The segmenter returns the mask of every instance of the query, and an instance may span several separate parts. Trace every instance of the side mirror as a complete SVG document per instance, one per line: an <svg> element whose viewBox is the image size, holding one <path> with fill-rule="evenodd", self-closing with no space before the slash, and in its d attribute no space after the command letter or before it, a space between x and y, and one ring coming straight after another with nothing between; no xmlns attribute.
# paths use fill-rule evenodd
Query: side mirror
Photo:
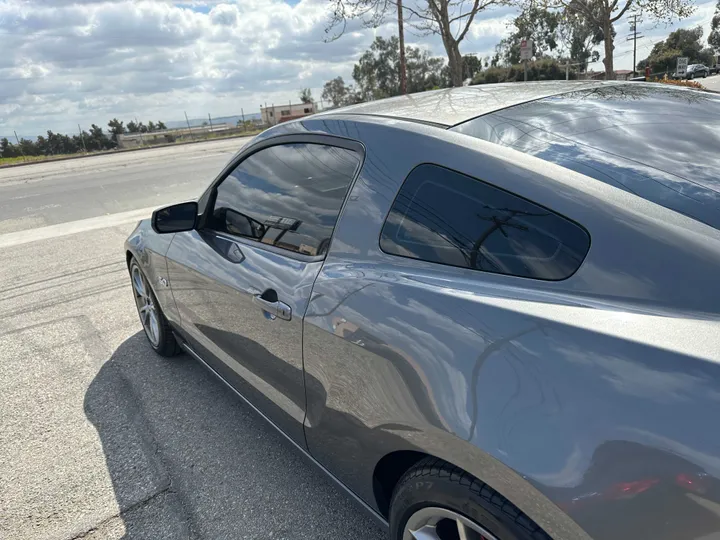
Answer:
<svg viewBox="0 0 720 540"><path fill-rule="evenodd" d="M192 230L195 228L198 214L198 203L193 201L173 205L159 209L153 212L151 221L153 230L160 234L180 232Z"/></svg>

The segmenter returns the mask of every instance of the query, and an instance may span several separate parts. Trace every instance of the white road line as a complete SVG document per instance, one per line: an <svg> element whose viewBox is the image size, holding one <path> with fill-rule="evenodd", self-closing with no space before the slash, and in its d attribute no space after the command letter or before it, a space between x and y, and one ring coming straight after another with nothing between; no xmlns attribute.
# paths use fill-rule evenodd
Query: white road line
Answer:
<svg viewBox="0 0 720 540"><path fill-rule="evenodd" d="M197 156L189 157L188 157L184 159L191 160L204 159L209 158L227 155L233 155L236 153L234 152L219 152L221 153L216 153Z"/></svg>
<svg viewBox="0 0 720 540"><path fill-rule="evenodd" d="M73 234L135 222L150 217L152 213L157 207L152 207L91 218L71 222L4 234L0 234L0 248L4 248Z"/></svg>

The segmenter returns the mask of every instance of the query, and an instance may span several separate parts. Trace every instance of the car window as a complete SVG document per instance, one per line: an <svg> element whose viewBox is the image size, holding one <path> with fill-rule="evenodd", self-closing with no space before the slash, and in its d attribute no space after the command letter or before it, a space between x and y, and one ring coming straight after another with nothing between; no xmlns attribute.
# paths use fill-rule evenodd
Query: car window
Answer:
<svg viewBox="0 0 720 540"><path fill-rule="evenodd" d="M209 227L220 232L251 239L307 255L322 255L326 252L342 204L360 160L358 154L351 150L325 145L298 143L275 146L258 151L240 163L218 187L213 210L209 220Z"/></svg>
<svg viewBox="0 0 720 540"><path fill-rule="evenodd" d="M406 179L398 194L384 225L381 235L381 249L387 253L415 259L495 273L546 280L566 279L578 269L589 249L590 239L588 233L579 225L545 208L474 178L436 165L426 164L415 168Z"/></svg>
<svg viewBox="0 0 720 540"><path fill-rule="evenodd" d="M457 126L453 130L519 150L584 174L720 229L720 96L713 93L674 88L664 85L634 84L607 85L588 90L574 91L511 107L473 119Z"/></svg>

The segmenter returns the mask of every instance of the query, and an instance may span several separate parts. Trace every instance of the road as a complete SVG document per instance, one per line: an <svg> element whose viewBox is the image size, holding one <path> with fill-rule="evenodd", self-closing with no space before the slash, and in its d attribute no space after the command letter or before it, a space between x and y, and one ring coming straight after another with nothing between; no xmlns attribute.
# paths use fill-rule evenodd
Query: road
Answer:
<svg viewBox="0 0 720 540"><path fill-rule="evenodd" d="M0 538L43 540L142 538L161 539L347 539L380 540L384 534L278 434L196 363L185 355L169 361L154 354L146 343L135 311L121 245L137 220L148 215L152 207L196 196L244 141L232 140L98 157L0 170L0 499Z"/></svg>
<svg viewBox="0 0 720 540"><path fill-rule="evenodd" d="M700 79L699 82L708 89L720 92L720 75L713 75L704 79Z"/></svg>

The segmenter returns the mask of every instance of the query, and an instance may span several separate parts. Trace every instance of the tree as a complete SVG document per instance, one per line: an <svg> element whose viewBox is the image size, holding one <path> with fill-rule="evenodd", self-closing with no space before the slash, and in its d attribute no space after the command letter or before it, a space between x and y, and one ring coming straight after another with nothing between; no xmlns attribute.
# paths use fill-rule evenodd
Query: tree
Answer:
<svg viewBox="0 0 720 540"><path fill-rule="evenodd" d="M399 73L400 56L399 51L399 39L394 36L388 39L377 37L368 50L361 57L353 69L353 75L360 100L367 101L399 95L401 91ZM406 47L407 71L407 91L411 93L447 86L448 78L443 71L445 64L443 59L430 57L429 51L414 47Z"/></svg>
<svg viewBox="0 0 720 540"><path fill-rule="evenodd" d="M535 58L542 58L558 48L558 28L562 19L561 12L549 10L534 4L523 10L513 21L513 30L509 37L503 39L496 47L496 53L493 63L497 65L511 65L520 63L520 44L522 40L528 38L533 41Z"/></svg>
<svg viewBox="0 0 720 540"><path fill-rule="evenodd" d="M167 128L165 124L161 121L158 121L156 126L158 130L166 130Z"/></svg>
<svg viewBox="0 0 720 540"><path fill-rule="evenodd" d="M381 37L376 37L370 47L361 57L353 69L352 75L362 101L367 101L399 95L399 73L397 68L399 61L399 39L393 36L387 40Z"/></svg>
<svg viewBox="0 0 720 540"><path fill-rule="evenodd" d="M312 97L312 93L310 88L304 88L299 94L300 99L303 104L309 104L314 102L314 98Z"/></svg>
<svg viewBox="0 0 720 540"><path fill-rule="evenodd" d="M322 99L331 103L333 107L338 107L358 102L359 100L352 85L347 86L341 76L338 77L326 82L321 95Z"/></svg>
<svg viewBox="0 0 720 540"><path fill-rule="evenodd" d="M482 71L482 60L474 55L464 55L463 58L463 79L465 80L469 79L472 80L476 74Z"/></svg>
<svg viewBox="0 0 720 540"><path fill-rule="evenodd" d="M148 131L148 129L146 125L145 125L141 122L139 122L138 127L140 133L147 133Z"/></svg>
<svg viewBox="0 0 720 540"><path fill-rule="evenodd" d="M99 151L100 150L106 150L114 147L115 143L104 134L103 129L92 123L90 131L86 140L86 145L89 150Z"/></svg>
<svg viewBox="0 0 720 540"><path fill-rule="evenodd" d="M138 124L133 121L131 121L127 123L127 131L130 133L135 133L139 132L139 128Z"/></svg>
<svg viewBox="0 0 720 540"><path fill-rule="evenodd" d="M446 87L450 85L449 73L445 65L444 59L437 57L431 57L428 50L415 47L406 47L406 67L407 71L406 92L409 93L422 92L428 90ZM403 93L399 84L397 95Z"/></svg>
<svg viewBox="0 0 720 540"><path fill-rule="evenodd" d="M120 121L115 118L108 122L109 132L110 130L112 140L117 142L117 136L125 133L125 128L122 121Z"/></svg>
<svg viewBox="0 0 720 540"><path fill-rule="evenodd" d="M711 31L708 37L708 43L710 47L714 50L714 53L720 53L720 0L718 0L716 6L714 15L711 22ZM711 65L715 65L714 56L713 61Z"/></svg>
<svg viewBox="0 0 720 540"><path fill-rule="evenodd" d="M422 33L432 33L440 36L448 58L448 65L452 86L463 86L463 58L460 52L460 44L466 36L477 14L491 7L508 4L511 0L416 0L412 3L406 2L401 4L404 16L404 21ZM326 31L342 26L340 34L345 30L348 19L361 19L366 26L376 27L383 23L387 15L394 14L398 8L399 0L331 0L332 12L329 26ZM676 1L692 1L690 0L672 0Z"/></svg>
<svg viewBox="0 0 720 540"><path fill-rule="evenodd" d="M528 62L528 81L556 80L565 78L565 65L560 63L556 58L545 57L532 62ZM493 66L483 71L476 75L472 82L474 84L484 84L491 83L520 81L524 80L524 66L520 64L516 64L508 67ZM569 69L569 79L577 79L577 72L573 69Z"/></svg>
<svg viewBox="0 0 720 540"><path fill-rule="evenodd" d="M614 23L623 17L630 8L634 7L658 21L670 22L676 18L680 19L689 16L695 9L692 0L545 0L547 6L561 7L585 17L599 28L602 33L605 54L603 61L605 67L606 79L614 79L613 51L614 47Z"/></svg>
<svg viewBox="0 0 720 540"><path fill-rule="evenodd" d="M156 125L153 121L149 121L147 127L148 125L148 130L149 132L153 132L156 131L157 127Z"/></svg>
<svg viewBox="0 0 720 540"><path fill-rule="evenodd" d="M676 67L677 57L682 56L688 57L690 63L705 63L712 59L712 49L703 49L702 39L703 31L701 26L689 29L679 29L670 33L665 40L655 43L649 56L638 63L638 69L642 70L649 64L653 72L673 72Z"/></svg>
<svg viewBox="0 0 720 540"><path fill-rule="evenodd" d="M589 63L599 61L599 53L595 50L595 46L603 42L602 30L592 21L586 17L571 10L564 10L558 30L559 39L564 53L571 62L579 66L579 71L586 71Z"/></svg>

